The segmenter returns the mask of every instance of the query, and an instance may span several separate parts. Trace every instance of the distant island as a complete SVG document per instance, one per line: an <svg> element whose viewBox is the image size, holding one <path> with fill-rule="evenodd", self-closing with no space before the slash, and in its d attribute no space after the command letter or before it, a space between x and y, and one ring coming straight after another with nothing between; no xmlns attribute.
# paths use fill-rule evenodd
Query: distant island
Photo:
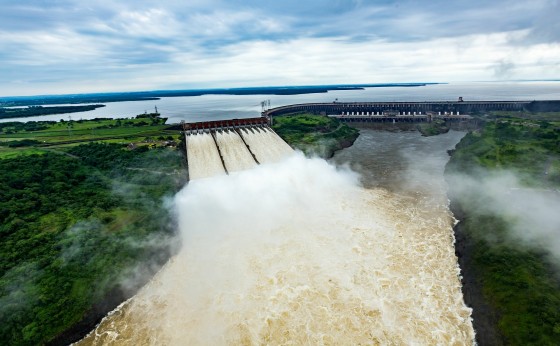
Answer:
<svg viewBox="0 0 560 346"><path fill-rule="evenodd" d="M9 97L0 97L0 107L8 107L38 105L101 103L131 101L138 101L157 100L163 97L177 97L211 95L296 95L301 94L324 93L331 91L350 90L358 90L368 88L395 87L418 87L442 83L379 83L377 84L335 85L299 86L252 87L238 88L202 89L182 90L167 90L132 92L109 93L72 94L64 95L17 96Z"/></svg>
<svg viewBox="0 0 560 346"><path fill-rule="evenodd" d="M58 114L62 114L80 112L88 111L96 109L96 108L105 107L105 105L99 104L95 104L93 105L60 106L42 107L44 106L33 106L13 108L0 108L0 119L19 118L36 116Z"/></svg>

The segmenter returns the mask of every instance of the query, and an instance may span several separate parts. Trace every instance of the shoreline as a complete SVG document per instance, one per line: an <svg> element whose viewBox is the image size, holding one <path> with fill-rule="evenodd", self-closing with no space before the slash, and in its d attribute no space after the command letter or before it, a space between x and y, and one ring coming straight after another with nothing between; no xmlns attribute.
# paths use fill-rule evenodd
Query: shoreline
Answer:
<svg viewBox="0 0 560 346"><path fill-rule="evenodd" d="M464 221L467 217L456 201L450 198L449 210L457 221L453 228L453 232L455 239L454 248L460 270L461 289L463 294L463 298L466 306L472 309L471 319L475 333L475 341L477 345L487 345L500 346L505 345L505 339L498 329L499 313L484 297L482 284L478 279L476 269L472 263L472 253L474 245L471 240L466 237L463 226Z"/></svg>
<svg viewBox="0 0 560 346"><path fill-rule="evenodd" d="M459 203L457 199L451 196L449 186L446 193L449 203L448 208L456 222L453 226L453 235L455 240L454 247L455 253L460 271L460 278L461 288L465 305L472 309L471 319L475 334L475 341L476 345L485 345L502 346L506 344L505 338L499 329L498 324L500 318L500 314L498 310L488 302L483 292L483 285L479 278L475 265L472 262L472 255L475 245L472 240L465 233L464 225L468 216ZM446 171L452 156L456 149L455 148L448 151L449 159L446 165ZM444 173L444 180L447 180L446 173Z"/></svg>
<svg viewBox="0 0 560 346"><path fill-rule="evenodd" d="M65 346L73 344L83 339L92 332L107 315L132 298L146 285L150 282L153 278L169 261L176 253L177 249L172 246L159 256L154 262L149 261L148 264L157 264L155 268L144 276L131 288L126 290L118 285L106 293L102 299L85 312L81 320L77 322L71 327L62 332L52 339L46 342L45 345L50 346Z"/></svg>

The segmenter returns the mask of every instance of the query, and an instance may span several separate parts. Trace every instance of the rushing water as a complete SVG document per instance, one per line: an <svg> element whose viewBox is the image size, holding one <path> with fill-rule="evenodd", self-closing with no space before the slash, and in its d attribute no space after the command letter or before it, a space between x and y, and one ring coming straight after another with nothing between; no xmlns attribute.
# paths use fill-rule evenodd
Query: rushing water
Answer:
<svg viewBox="0 0 560 346"><path fill-rule="evenodd" d="M252 117L259 116L261 109L260 102L270 98L272 107L280 106L289 104L311 102L331 102L337 99L341 102L362 101L456 101L460 95L466 100L539 100L560 99L560 82L487 82L485 83L455 83L430 85L422 87L399 87L367 88L363 90L334 91L326 93L297 95L207 95L191 97L168 97L155 101L134 101L107 103L105 107L86 112L25 118L1 119L0 121L28 121L68 119L70 117L75 120L84 119L115 117L131 117L146 112L153 112L156 105L162 115L169 118L168 123L178 123L182 120L189 121L197 121Z"/></svg>
<svg viewBox="0 0 560 346"><path fill-rule="evenodd" d="M178 215L183 248L136 296L115 310L80 344L151 345L295 344L459 345L472 344L474 339L469 309L464 306L453 247L452 218L448 210L442 174L447 152L464 135L458 131L426 139L415 132L388 133L363 129L355 145L337 154L332 161L363 173L361 180L354 172L339 168L320 159L308 159L297 153L277 163L260 165L250 170L192 181L175 198L175 210ZM259 137L255 134L252 145L258 145Z"/></svg>
<svg viewBox="0 0 560 346"><path fill-rule="evenodd" d="M445 185L443 177L443 170L449 158L447 150L452 149L466 133L453 130L445 134L428 137L423 137L418 131L403 131L393 132L372 130L365 127L360 129L360 135L353 146L336 153L332 160L339 165L349 164L351 169L361 174L364 185L371 187L382 187L398 193L410 194L421 193L445 196Z"/></svg>
<svg viewBox="0 0 560 346"><path fill-rule="evenodd" d="M219 152L217 148L214 144L214 140L210 134L206 133L202 133L200 134L194 134L187 136L186 141L188 155L187 157L189 168L189 173L190 179L196 179L225 174L225 170L221 161Z"/></svg>
<svg viewBox="0 0 560 346"><path fill-rule="evenodd" d="M280 160L293 150L285 142L269 129L263 128L253 128L251 129L242 129L241 133L248 146L255 156L259 163L271 163L280 161ZM262 145L262 143L269 143L266 145Z"/></svg>
<svg viewBox="0 0 560 346"><path fill-rule="evenodd" d="M236 131L228 130L223 131L217 131L215 135L217 144L223 157L224 164L228 172L235 172L250 169L258 165L240 136Z"/></svg>
<svg viewBox="0 0 560 346"><path fill-rule="evenodd" d="M279 162L285 157L293 153L292 148L288 145L272 130L262 127L251 128L239 129L239 132L231 130L217 131L213 134L206 132L186 135L187 151L187 157L189 168L189 178L192 180L226 174L226 170L230 173L254 168L259 163L270 163Z"/></svg>

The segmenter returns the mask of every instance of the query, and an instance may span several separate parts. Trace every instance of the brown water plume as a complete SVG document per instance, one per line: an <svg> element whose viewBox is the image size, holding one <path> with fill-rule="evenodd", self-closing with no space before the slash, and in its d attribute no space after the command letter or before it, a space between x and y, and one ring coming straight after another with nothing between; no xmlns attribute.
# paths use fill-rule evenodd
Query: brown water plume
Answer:
<svg viewBox="0 0 560 346"><path fill-rule="evenodd" d="M469 308L464 306L453 247L452 220L444 197L437 203L394 194L382 189L365 189L359 185L357 174L336 168L321 159L308 159L297 153L279 163L262 165L248 171L192 181L175 197L175 208L179 221L183 248L138 295L111 313L80 345L252 345L259 344L282 345L412 345L471 345L474 339Z"/></svg>

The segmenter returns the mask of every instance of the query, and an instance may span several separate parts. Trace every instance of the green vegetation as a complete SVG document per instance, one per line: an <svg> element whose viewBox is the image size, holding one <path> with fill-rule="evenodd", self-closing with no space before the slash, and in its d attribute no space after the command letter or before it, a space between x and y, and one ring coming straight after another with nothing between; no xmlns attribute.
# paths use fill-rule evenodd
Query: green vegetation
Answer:
<svg viewBox="0 0 560 346"><path fill-rule="evenodd" d="M97 104L96 105L56 106L43 107L41 106L29 106L25 108L4 108L0 107L0 119L12 118L16 118L36 116L58 114L62 114L80 112L89 111L101 107L105 105Z"/></svg>
<svg viewBox="0 0 560 346"><path fill-rule="evenodd" d="M517 111L493 111L488 114L490 118L512 118L532 120L542 121L557 122L560 120L560 112L539 112Z"/></svg>
<svg viewBox="0 0 560 346"><path fill-rule="evenodd" d="M183 185L186 174L183 167L184 157L180 151L164 147L180 137L176 131L166 130L165 119L156 114L143 114L134 119L101 119L70 121L12 122L0 123L0 178L4 186L0 193L0 295L0 338L3 344L18 345L42 344L57 337L84 319L95 320L107 304L119 304L118 298L107 298L114 296L125 297L151 276L170 254L169 242L174 230L169 212L163 206L162 199L173 194Z"/></svg>
<svg viewBox="0 0 560 346"><path fill-rule="evenodd" d="M102 119L67 121L63 119L59 122L48 121L34 122L12 122L0 123L0 158L8 158L23 155L39 154L55 150L66 150L71 147L79 144L97 141L102 141L111 143L126 144L134 143L138 146L147 145L159 141L161 146L165 141L178 138L178 132L167 130L166 119L146 114L134 119Z"/></svg>
<svg viewBox="0 0 560 346"><path fill-rule="evenodd" d="M179 151L163 148L153 150L143 147L130 151L117 144L90 143L66 148L65 155L45 152L41 155L20 155L14 158L0 160L0 178L3 187L0 191L0 237L0 333L2 344L19 345L37 345L51 340L84 318L94 305L103 301L109 293L138 281L146 280L169 256L169 245L174 229L169 212L163 207L162 198L170 196L184 183L183 156ZM54 131L58 125L48 125L48 130ZM143 277L137 278L138 272L145 272ZM76 132L81 127L76 123Z"/></svg>
<svg viewBox="0 0 560 346"><path fill-rule="evenodd" d="M498 327L508 345L557 345L560 338L560 285L548 255L535 248L528 247L512 241L513 216L501 214L486 207L491 204L481 192L458 193L456 185L450 183L450 194L455 205L464 212L465 216L460 228L470 253L467 257L467 271L471 270L481 284L484 297L499 313ZM494 114L495 120L487 123L480 131L467 134L458 145L446 168L447 177L457 173L466 174L476 179L484 179L480 174L481 169L492 172L506 170L515 172L525 186L546 189L557 189L560 185L560 131L558 117L548 113L547 119L557 121L532 120L510 117L498 117Z"/></svg>
<svg viewBox="0 0 560 346"><path fill-rule="evenodd" d="M445 121L442 119L436 119L429 123L421 123L417 125L417 128L422 135L425 136L433 136L441 134L446 133L449 131L449 127L447 126Z"/></svg>
<svg viewBox="0 0 560 346"><path fill-rule="evenodd" d="M352 145L360 133L357 129L350 127L334 118L309 114L297 114L294 115L274 117L273 122L273 128L287 143L309 155L317 155L324 158L329 158L333 156L335 151Z"/></svg>
<svg viewBox="0 0 560 346"><path fill-rule="evenodd" d="M480 130L467 134L458 145L448 165L448 169L459 172L473 172L480 167L492 169L506 169L513 170L523 178L524 183L530 186L539 186L543 187L560 185L560 122L533 121L513 118L505 119L500 118L488 123Z"/></svg>

